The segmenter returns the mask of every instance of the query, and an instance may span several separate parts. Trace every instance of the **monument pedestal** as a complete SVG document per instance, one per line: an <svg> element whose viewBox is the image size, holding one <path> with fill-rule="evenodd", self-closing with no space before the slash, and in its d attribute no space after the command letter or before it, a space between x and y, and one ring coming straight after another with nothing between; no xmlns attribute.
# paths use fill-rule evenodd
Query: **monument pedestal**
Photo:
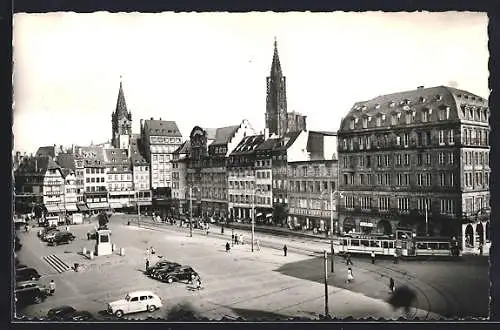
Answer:
<svg viewBox="0 0 500 330"><path fill-rule="evenodd" d="M97 238L95 248L95 256L111 255L112 253L112 245L110 237L112 233L108 230L98 230L97 233Z"/></svg>

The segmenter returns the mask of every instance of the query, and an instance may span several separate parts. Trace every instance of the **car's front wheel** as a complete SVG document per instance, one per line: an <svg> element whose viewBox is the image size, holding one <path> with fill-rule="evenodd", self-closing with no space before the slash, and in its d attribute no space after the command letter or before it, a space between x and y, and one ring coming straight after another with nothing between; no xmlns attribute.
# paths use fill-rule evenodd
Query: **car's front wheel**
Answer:
<svg viewBox="0 0 500 330"><path fill-rule="evenodd" d="M150 312L154 312L156 310L156 306L155 305L152 305L148 306L148 311Z"/></svg>
<svg viewBox="0 0 500 330"><path fill-rule="evenodd" d="M121 310L117 310L115 313L115 316L119 318L121 318L124 314L125 313Z"/></svg>
<svg viewBox="0 0 500 330"><path fill-rule="evenodd" d="M175 280L171 277L170 276L167 280L167 284L168 282L169 284L173 282Z"/></svg>
<svg viewBox="0 0 500 330"><path fill-rule="evenodd" d="M34 301L37 305L38 304L42 302L42 298L40 296L36 296L34 299Z"/></svg>

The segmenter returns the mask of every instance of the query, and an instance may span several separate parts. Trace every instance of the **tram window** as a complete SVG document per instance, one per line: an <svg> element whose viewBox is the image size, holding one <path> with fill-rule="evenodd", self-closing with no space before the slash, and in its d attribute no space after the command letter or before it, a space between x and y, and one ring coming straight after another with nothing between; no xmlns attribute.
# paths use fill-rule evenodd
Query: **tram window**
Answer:
<svg viewBox="0 0 500 330"><path fill-rule="evenodd" d="M439 243L438 246L440 250L449 250L450 248L450 244L448 243Z"/></svg>
<svg viewBox="0 0 500 330"><path fill-rule="evenodd" d="M430 249L434 250L438 249L438 243L432 242L430 242L426 245L428 245L428 249Z"/></svg>
<svg viewBox="0 0 500 330"><path fill-rule="evenodd" d="M380 247L380 241L370 241L370 247Z"/></svg>
<svg viewBox="0 0 500 330"><path fill-rule="evenodd" d="M383 248L389 248L389 242L387 241L382 241L382 244Z"/></svg>
<svg viewBox="0 0 500 330"><path fill-rule="evenodd" d="M351 239L351 246L358 246L360 245L360 241L358 240L353 239L352 241Z"/></svg>
<svg viewBox="0 0 500 330"><path fill-rule="evenodd" d="M347 239L342 239L341 241L341 245L345 245L343 246L349 245L347 243Z"/></svg>
<svg viewBox="0 0 500 330"><path fill-rule="evenodd" d="M417 247L415 248L420 249L427 249L427 245L426 243L418 242L416 244Z"/></svg>
<svg viewBox="0 0 500 330"><path fill-rule="evenodd" d="M368 240L362 240L361 243L362 246L369 247L370 245Z"/></svg>

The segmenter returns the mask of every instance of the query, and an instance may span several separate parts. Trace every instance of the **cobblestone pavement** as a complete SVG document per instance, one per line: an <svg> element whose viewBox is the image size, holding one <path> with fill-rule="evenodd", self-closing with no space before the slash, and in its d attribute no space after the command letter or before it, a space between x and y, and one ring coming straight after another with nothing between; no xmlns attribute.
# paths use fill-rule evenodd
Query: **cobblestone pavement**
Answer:
<svg viewBox="0 0 500 330"><path fill-rule="evenodd" d="M191 238L185 229L167 228L152 230L131 225L127 227L125 217L113 216L110 226L113 242L118 248L112 255L97 257L92 261L79 253L83 248L92 249L94 243L86 238L87 231L93 228L94 224L74 225L69 229L78 237L72 244L52 247L41 242L34 231L19 234L24 246L18 255L22 263L35 267L42 275L40 282L46 284L53 278L57 285L56 293L41 304L29 306L17 313L29 317L44 316L50 308L62 305L68 305L97 314L105 309L107 302L121 298L129 291L148 288L163 298L164 308L152 313L140 313L127 316L132 319L143 319L149 316L163 318L168 317L170 312L177 309L191 309L194 314L212 319L244 317L254 319L275 320L298 316L315 318L324 313L324 285L316 281L286 274L283 270L288 265L306 262L311 256L290 249L287 257L283 256L281 251L264 246L252 253L249 244L234 246L229 253L225 252L224 245L230 238L214 234L204 235L197 233ZM393 319L403 316L402 310L395 310L381 299L375 299L360 293L329 285L329 310L332 315L343 318L351 316L357 319L369 317ZM154 245L158 255L166 259L192 266L202 276L204 289L199 291L192 291L189 285L181 283L166 284L150 279L143 274L146 248ZM80 264L78 273L72 270L60 272L42 257L54 254L67 265ZM416 309L418 317L438 318L437 315ZM117 255L120 248L125 248L125 256ZM318 274L322 274L322 270L318 268Z"/></svg>

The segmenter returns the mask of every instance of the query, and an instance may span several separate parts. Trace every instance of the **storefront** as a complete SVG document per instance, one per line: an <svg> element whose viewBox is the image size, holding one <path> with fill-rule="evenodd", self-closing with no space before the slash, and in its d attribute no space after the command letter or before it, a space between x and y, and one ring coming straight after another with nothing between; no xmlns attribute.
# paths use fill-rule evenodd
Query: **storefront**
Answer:
<svg viewBox="0 0 500 330"><path fill-rule="evenodd" d="M369 235L374 233L375 226L373 223L369 222L361 221L359 224L361 232L361 233Z"/></svg>

